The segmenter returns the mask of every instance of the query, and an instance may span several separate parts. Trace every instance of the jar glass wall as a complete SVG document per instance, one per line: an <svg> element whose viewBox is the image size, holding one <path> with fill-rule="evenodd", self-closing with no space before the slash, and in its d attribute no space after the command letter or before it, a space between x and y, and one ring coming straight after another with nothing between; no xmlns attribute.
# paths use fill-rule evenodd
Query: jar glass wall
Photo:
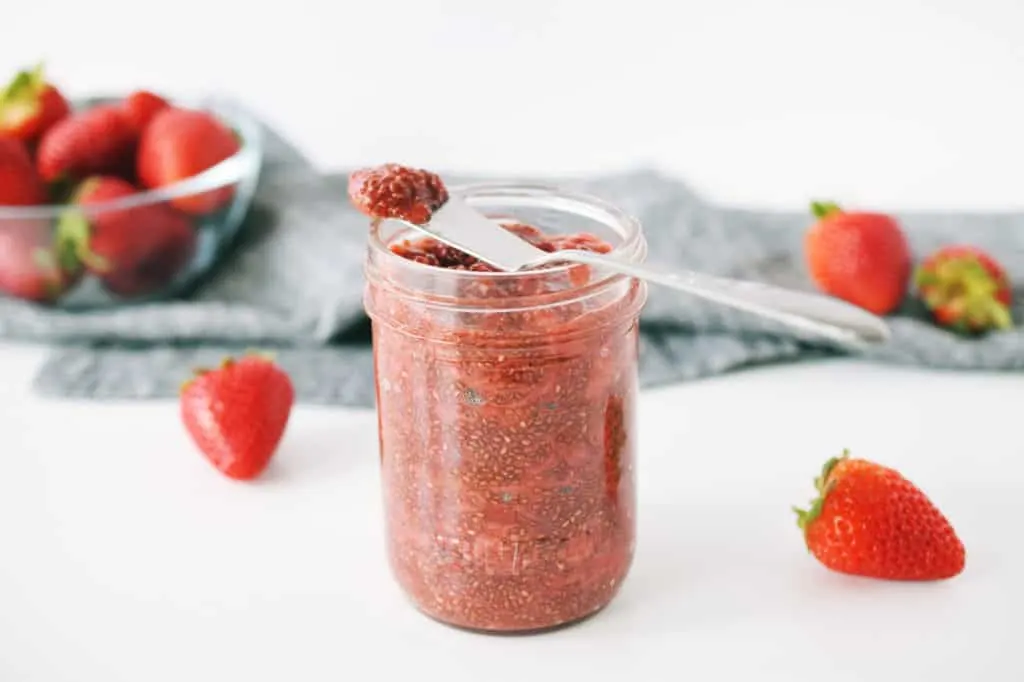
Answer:
<svg viewBox="0 0 1024 682"><path fill-rule="evenodd" d="M491 273L441 269L400 257L388 249L396 241L414 237L392 220L373 223L366 265L365 307L372 321L382 482L390 565L398 582L420 611L455 626L488 631L522 631L546 629L582 619L603 608L617 592L633 560L636 520L635 480L638 317L647 294L643 282L573 264L529 273ZM639 225L623 212L594 198L538 185L477 185L451 191L493 218L530 225L547 234L588 232L613 245L612 257L642 262L647 250Z"/></svg>

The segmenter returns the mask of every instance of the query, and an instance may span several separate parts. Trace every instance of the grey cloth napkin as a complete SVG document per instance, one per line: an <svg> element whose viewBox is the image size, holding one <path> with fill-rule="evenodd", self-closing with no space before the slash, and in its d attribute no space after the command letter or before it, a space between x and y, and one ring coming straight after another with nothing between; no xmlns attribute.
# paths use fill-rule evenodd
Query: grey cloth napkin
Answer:
<svg viewBox="0 0 1024 682"><path fill-rule="evenodd" d="M267 158L256 202L235 245L212 274L183 300L77 314L0 300L0 337L57 344L35 380L34 389L46 396L98 399L145 399L173 397L192 367L215 364L222 356L249 348L271 349L293 378L300 402L372 407L374 396L369 329L362 307L365 219L347 205L345 174L321 176L280 138L267 131ZM810 289L801 255L801 238L810 221L808 214L744 210L713 205L673 178L649 169L590 178L565 180L565 184L605 198L637 216L644 226L653 260L712 273ZM647 387L704 377L755 364L794 360L839 352L822 342L795 336L771 323L652 285L641 323L641 384ZM933 327L911 303L892 318L893 342L863 354L873 361L962 370L1014 370L1024 368L1024 329L967 340ZM917 256L940 244L965 240L993 250L1017 278L1024 275L1024 214L901 214ZM1024 310L1018 305L1014 317L1024 320Z"/></svg>

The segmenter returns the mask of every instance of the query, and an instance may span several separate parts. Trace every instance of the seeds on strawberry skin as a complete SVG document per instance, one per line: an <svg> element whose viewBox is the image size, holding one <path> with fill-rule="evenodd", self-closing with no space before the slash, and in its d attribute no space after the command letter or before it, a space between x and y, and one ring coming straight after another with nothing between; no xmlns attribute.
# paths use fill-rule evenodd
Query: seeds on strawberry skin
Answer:
<svg viewBox="0 0 1024 682"><path fill-rule="evenodd" d="M46 182L55 182L67 177L81 178L94 174L117 174L129 166L136 139L135 131L119 107L112 105L100 105L67 117L55 125L42 137L37 154L37 169Z"/></svg>
<svg viewBox="0 0 1024 682"><path fill-rule="evenodd" d="M47 198L45 186L38 176L28 151L20 140L12 136L0 135L0 206L32 206L46 203Z"/></svg>
<svg viewBox="0 0 1024 682"><path fill-rule="evenodd" d="M200 370L182 386L180 397L180 412L185 428L200 451L212 465L229 478L242 481L254 480L263 472L276 452L287 426L295 397L293 385L288 375L269 358L256 354L250 354L238 359L227 358L218 369Z"/></svg>
<svg viewBox="0 0 1024 682"><path fill-rule="evenodd" d="M807 510L795 509L807 548L823 566L838 572L879 579L909 581L926 581L952 578L963 571L965 564L965 549L950 523L924 493L895 470L867 460L850 458L847 451L842 456L830 459L814 482L818 495Z"/></svg>
<svg viewBox="0 0 1024 682"><path fill-rule="evenodd" d="M149 189L164 187L194 177L237 153L241 146L234 132L210 112L170 107L157 113L142 133L137 154L137 175L142 184ZM174 198L171 202L179 210L191 215L209 214L230 203L234 193L233 187L229 185L198 194Z"/></svg>
<svg viewBox="0 0 1024 682"><path fill-rule="evenodd" d="M157 113L169 107L169 103L163 98L156 94L145 90L139 90L128 95L124 100L121 105L126 117L137 133L141 133Z"/></svg>
<svg viewBox="0 0 1024 682"><path fill-rule="evenodd" d="M815 202L811 205L816 221L805 235L804 250L810 277L820 290L879 315L885 315L894 311L904 301L912 268L909 247L899 223L890 216L879 213L845 211L833 203Z"/></svg>

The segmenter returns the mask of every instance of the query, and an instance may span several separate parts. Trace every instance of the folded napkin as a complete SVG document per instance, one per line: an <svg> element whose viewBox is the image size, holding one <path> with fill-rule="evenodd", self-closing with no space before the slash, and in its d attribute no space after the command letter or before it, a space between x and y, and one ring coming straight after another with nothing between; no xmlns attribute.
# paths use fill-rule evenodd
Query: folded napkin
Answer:
<svg viewBox="0 0 1024 682"><path fill-rule="evenodd" d="M222 356L249 348L271 349L293 378L299 402L372 407L374 398L369 326L362 308L362 264L367 221L347 205L345 174L320 175L286 142L267 130L267 157L256 201L237 242L211 274L184 300L73 314L8 300L0 301L0 337L45 342L58 345L36 378L35 387L43 395L95 399L144 399L173 397L192 367L215 364ZM810 219L807 214L744 210L712 205L678 181L649 169L566 181L566 185L595 194L626 209L642 221L652 254L658 261L715 274L758 280L798 288L810 288L801 257L801 239ZM744 366L837 353L828 343L797 337L775 324L652 285L641 323L641 385L648 387L718 374ZM863 353L869 360L939 368L1006 370L1024 368L1024 330L995 334L979 339L963 339L932 326L911 304L891 318L893 342ZM1024 214L900 214L917 256L942 243L966 240L994 251L1017 279L1024 277ZM1024 319L1024 311L1017 307L1015 319Z"/></svg>

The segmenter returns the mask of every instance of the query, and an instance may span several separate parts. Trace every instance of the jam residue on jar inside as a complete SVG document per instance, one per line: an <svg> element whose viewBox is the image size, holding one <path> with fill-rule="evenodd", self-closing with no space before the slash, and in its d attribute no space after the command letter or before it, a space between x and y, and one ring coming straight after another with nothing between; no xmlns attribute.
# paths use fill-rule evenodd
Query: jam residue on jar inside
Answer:
<svg viewBox="0 0 1024 682"><path fill-rule="evenodd" d="M449 246L431 237L423 237L412 240L402 240L389 246L392 252L404 258L428 265L447 269L483 272L498 272L497 269L455 247ZM566 235L546 235L535 227L515 222L501 222L502 227L531 243L538 248L549 253L569 249L584 250L600 253L609 253L612 249L611 245L593 235L585 233Z"/></svg>
<svg viewBox="0 0 1024 682"><path fill-rule="evenodd" d="M579 284L570 267L566 280L553 287L550 272L525 273L505 280L487 276L494 268L429 236L389 244L392 254L436 268L482 273L456 291L482 308L482 314L470 314L457 324L444 312L371 286L367 306L387 322L374 327L382 470L391 566L400 585L425 614L457 626L486 631L541 631L585 618L604 607L616 593L631 564L635 538L634 420L636 395L637 297L629 292L601 305L574 300L570 291ZM530 225L506 221L503 226L546 252L580 248L605 254L612 246L591 234L549 235ZM505 300L570 292L568 302L505 310ZM503 310L488 314L489 305Z"/></svg>
<svg viewBox="0 0 1024 682"><path fill-rule="evenodd" d="M390 218L403 220L416 224L424 224L448 200L448 191L440 177L436 174L425 170L390 163L375 167L358 170L350 175L348 189L350 200L356 208L369 217L386 219Z"/></svg>

